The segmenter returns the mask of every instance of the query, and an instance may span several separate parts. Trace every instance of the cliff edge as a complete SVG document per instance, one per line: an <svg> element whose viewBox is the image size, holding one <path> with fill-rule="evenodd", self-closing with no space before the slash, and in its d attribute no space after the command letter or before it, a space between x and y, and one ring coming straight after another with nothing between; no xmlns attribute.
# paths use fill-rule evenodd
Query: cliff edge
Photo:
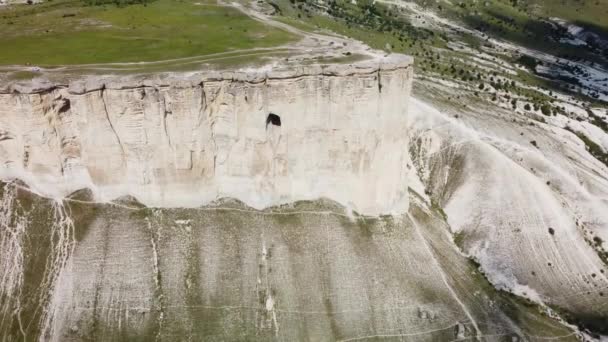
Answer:
<svg viewBox="0 0 608 342"><path fill-rule="evenodd" d="M107 201L123 195L132 195L147 205L167 207L195 207L222 197L237 198L256 208L301 200L328 197L363 213L372 215L406 211L408 206L407 179L407 106L412 80L412 58L400 55L392 55L385 58L354 63L236 71L122 77L114 76L85 77L62 84L41 80L7 84L0 88L0 178L20 178L36 191L47 196L62 197L79 188L90 187L98 201Z"/></svg>

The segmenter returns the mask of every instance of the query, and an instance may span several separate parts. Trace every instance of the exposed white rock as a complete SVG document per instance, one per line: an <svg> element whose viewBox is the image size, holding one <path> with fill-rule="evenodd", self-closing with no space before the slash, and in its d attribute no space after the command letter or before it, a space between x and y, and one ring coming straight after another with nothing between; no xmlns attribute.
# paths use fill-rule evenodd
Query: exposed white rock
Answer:
<svg viewBox="0 0 608 342"><path fill-rule="evenodd" d="M39 82L6 85L0 92L0 178L19 177L44 195L63 196L78 188L91 187L98 200L109 200L125 194L133 195L147 205L193 207L223 197L237 198L256 208L297 200L329 197L367 215L407 211L407 157L406 113L412 78L411 58L403 56L394 57L348 65L307 66L295 69L252 72L209 73L184 76L121 79L117 77L91 78L62 85ZM269 120L270 113L278 116L281 122Z"/></svg>
<svg viewBox="0 0 608 342"><path fill-rule="evenodd" d="M595 235L605 241L608 233L608 213L605 199L608 187L606 166L592 157L574 134L550 125L517 124L513 119L517 115L494 107L479 107L458 112L458 119L451 112L439 110L423 101L413 98L409 114L411 125L409 131L414 163L430 197L443 208L451 230L463 251L478 260L484 273L495 286L539 303L543 302L584 315L603 317L607 301L604 293L608 283L605 264L590 241ZM538 147L531 144L532 139Z"/></svg>

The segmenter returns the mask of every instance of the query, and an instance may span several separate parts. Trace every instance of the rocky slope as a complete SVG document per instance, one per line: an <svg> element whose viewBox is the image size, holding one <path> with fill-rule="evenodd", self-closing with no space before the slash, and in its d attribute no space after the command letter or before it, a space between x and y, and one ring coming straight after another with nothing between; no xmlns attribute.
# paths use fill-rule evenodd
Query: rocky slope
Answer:
<svg viewBox="0 0 608 342"><path fill-rule="evenodd" d="M114 204L94 203L91 191L80 191L60 201L42 198L24 189L22 183L14 182L0 186L3 201L0 213L1 234L0 333L4 341L31 340L57 341L242 340L270 340L347 341L377 339L424 341L468 340L476 336L484 340L575 340L575 333L547 315L537 307L505 292L496 291L452 243L445 220L412 191L409 211L401 215L373 218L350 215L346 209L333 201L306 201L259 211L233 200L222 200L200 208L146 208L132 198L122 198Z"/></svg>
<svg viewBox="0 0 608 342"><path fill-rule="evenodd" d="M604 241L608 238L608 209L606 201L608 190L608 168L590 154L577 136L555 124L564 118L551 118L545 123L531 120L525 115L481 101L466 92L433 82L423 82L416 85L421 96L438 104L439 110L420 100L414 100L410 111L411 125L409 129L413 162L423 183L422 188L437 206L444 209L455 241L464 252L477 260L493 284L527 298L550 305L571 321L605 335L608 318L608 255ZM457 96L465 102L477 105L455 108L444 101L449 96Z"/></svg>

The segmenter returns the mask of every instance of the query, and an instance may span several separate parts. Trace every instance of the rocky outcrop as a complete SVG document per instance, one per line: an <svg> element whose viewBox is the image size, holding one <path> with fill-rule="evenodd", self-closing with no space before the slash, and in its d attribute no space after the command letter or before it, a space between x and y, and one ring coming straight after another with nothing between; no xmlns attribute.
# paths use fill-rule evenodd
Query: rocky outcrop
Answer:
<svg viewBox="0 0 608 342"><path fill-rule="evenodd" d="M256 208L298 200L328 197L363 213L374 214L405 211L408 205L406 168L407 162L406 112L412 77L411 59L404 56L393 56L381 61L370 61L349 65L308 66L287 70L228 72L131 78L107 77L88 78L61 85L45 82L6 84L0 91L0 177L5 178L17 177L23 179L33 188L46 195L64 196L75 189L89 186L100 201L128 194L134 195L147 205L193 207L223 197L237 198Z"/></svg>

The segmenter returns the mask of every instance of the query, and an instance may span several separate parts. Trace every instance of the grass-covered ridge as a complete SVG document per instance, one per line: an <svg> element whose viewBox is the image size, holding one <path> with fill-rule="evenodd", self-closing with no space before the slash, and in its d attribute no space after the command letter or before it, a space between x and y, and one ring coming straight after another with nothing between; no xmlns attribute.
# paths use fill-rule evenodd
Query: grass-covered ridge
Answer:
<svg viewBox="0 0 608 342"><path fill-rule="evenodd" d="M83 1L55 0L31 6L19 5L0 8L0 65L57 65L155 61L204 55L244 49L279 46L292 40L294 36L286 32L263 24L250 18L236 9L219 5L212 1L176 0L159 0L144 4L124 6L107 5L99 6L88 6Z"/></svg>

